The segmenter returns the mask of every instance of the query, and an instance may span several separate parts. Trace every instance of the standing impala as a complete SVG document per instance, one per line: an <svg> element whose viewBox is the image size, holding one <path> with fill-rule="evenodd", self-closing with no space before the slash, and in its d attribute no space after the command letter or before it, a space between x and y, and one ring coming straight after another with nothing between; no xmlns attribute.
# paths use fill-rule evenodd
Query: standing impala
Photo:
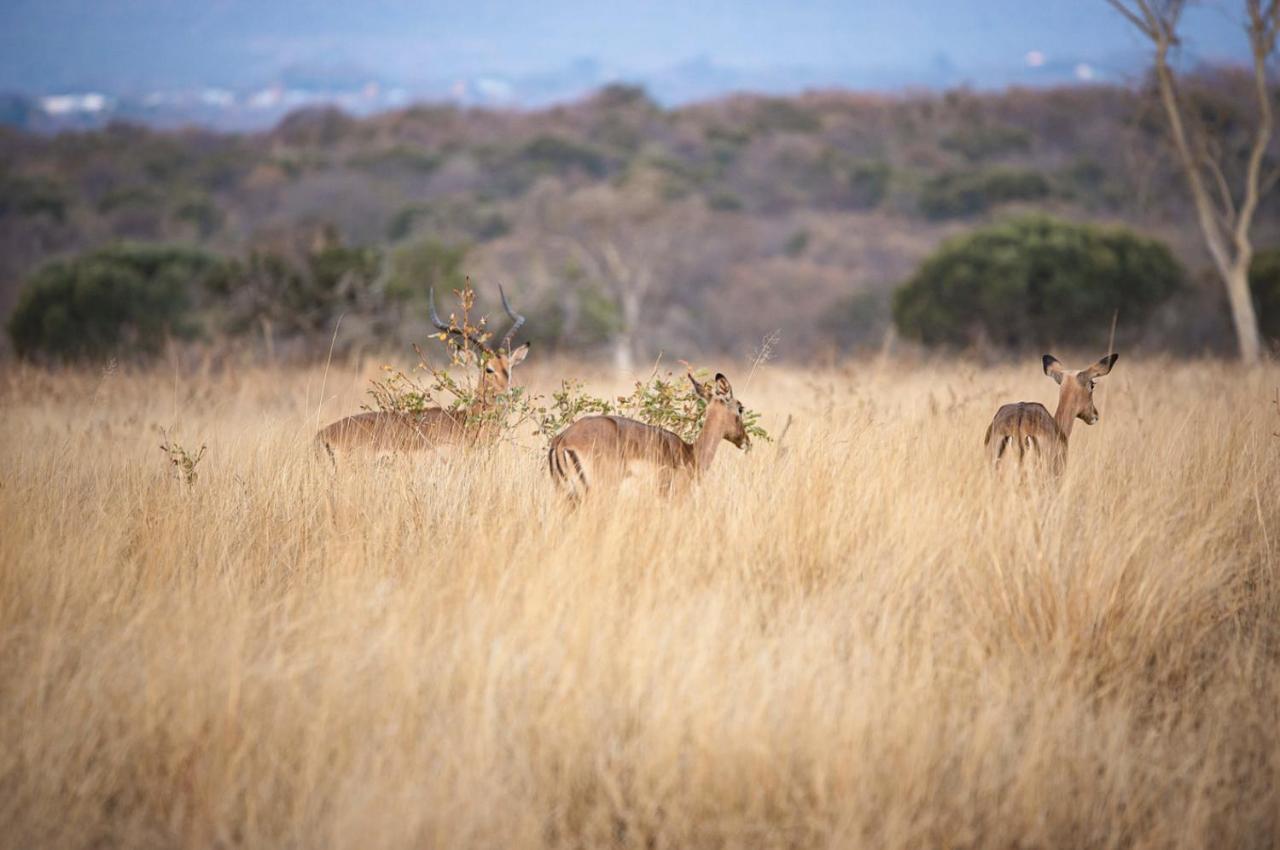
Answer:
<svg viewBox="0 0 1280 850"><path fill-rule="evenodd" d="M552 477L558 487L567 488L571 499L581 499L591 487L591 481L616 480L626 475L633 464L644 464L659 468L663 493L669 493L674 480L678 475L684 482L696 478L710 466L720 441L726 440L743 450L751 447L742 419L743 405L735 399L731 385L723 374L716 374L713 385L699 383L690 372L688 376L696 392L707 402L704 425L694 443L688 443L669 430L620 416L588 416L572 424L553 439L548 459Z"/></svg>
<svg viewBox="0 0 1280 850"><path fill-rule="evenodd" d="M469 343L477 347L482 371L474 404L455 410L434 407L418 412L374 411L349 416L325 427L315 437L332 458L337 450L364 449L376 451L420 451L444 445L477 444L495 432L484 420L484 414L492 409L495 397L509 389L512 369L526 358L529 348L527 343L511 351L511 341L526 319L511 308L503 290L499 287L502 305L513 323L502 339L496 350L465 329L441 320L436 310L433 290L430 296L430 314L433 325L442 332L459 340L464 347Z"/></svg>
<svg viewBox="0 0 1280 850"><path fill-rule="evenodd" d="M1027 402L1003 405L997 412L986 433L984 442L993 466L997 466L1006 453L1016 449L1019 462L1031 451L1048 463L1051 470L1060 473L1065 464L1067 445L1074 421L1078 418L1091 425L1098 421L1099 413L1093 402L1094 381L1098 378L1108 375L1119 354L1112 353L1084 370L1068 372L1054 356L1043 355L1044 373L1053 379L1061 386L1057 410L1052 416L1041 403Z"/></svg>

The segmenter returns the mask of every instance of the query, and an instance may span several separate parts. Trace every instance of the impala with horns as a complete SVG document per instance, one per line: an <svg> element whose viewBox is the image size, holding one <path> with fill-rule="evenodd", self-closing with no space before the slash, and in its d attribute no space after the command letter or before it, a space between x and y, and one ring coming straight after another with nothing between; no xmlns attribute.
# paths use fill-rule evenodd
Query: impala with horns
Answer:
<svg viewBox="0 0 1280 850"><path fill-rule="evenodd" d="M514 311L500 286L501 303L512 323L496 348L490 346L473 330L442 320L437 312L432 291L429 297L430 318L434 326L446 336L454 338L468 357L478 358L481 371L474 403L452 411L437 406L418 412L374 411L346 417L322 429L315 437L332 458L336 451L358 449L377 451L420 451L445 445L476 444L497 433L484 416L493 408L496 397L509 389L513 369L525 359L529 349L528 342L512 351L511 345L515 335L525 322L525 317ZM479 353L471 353L469 346L474 346Z"/></svg>
<svg viewBox="0 0 1280 850"><path fill-rule="evenodd" d="M1068 441L1074 422L1077 418L1090 425L1098 422L1099 414L1093 400L1095 380L1109 374L1119 355L1112 353L1085 369L1077 371L1066 370L1056 358L1047 354L1043 356L1043 371L1060 385L1059 399L1056 412L1052 416L1044 405L1034 402L1008 404L1000 407L987 430L984 442L992 465L998 467L1002 459L1014 452L1020 462L1030 455L1046 463L1053 472L1061 472L1065 465Z"/></svg>
<svg viewBox="0 0 1280 850"><path fill-rule="evenodd" d="M669 430L621 416L605 415L584 417L571 425L552 440L548 460L553 481L575 501L581 499L594 484L605 481L615 482L628 474L633 464L644 464L658 469L663 492L668 494L677 477L686 482L700 476L711 464L721 441L725 439L741 449L750 450L750 440L743 422L743 406L735 397L729 381L723 374L717 374L712 383L699 383L690 371L688 376L696 392L706 403L705 419L698 437L691 444Z"/></svg>

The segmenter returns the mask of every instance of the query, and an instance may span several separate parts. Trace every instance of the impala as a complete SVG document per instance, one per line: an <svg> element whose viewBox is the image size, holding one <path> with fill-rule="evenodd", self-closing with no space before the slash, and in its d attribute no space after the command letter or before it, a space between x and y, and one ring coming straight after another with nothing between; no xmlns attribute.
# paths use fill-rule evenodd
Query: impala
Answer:
<svg viewBox="0 0 1280 850"><path fill-rule="evenodd" d="M734 396L730 381L722 374L717 374L711 384L699 383L690 372L688 376L697 394L707 402L704 424L694 443L688 443L669 430L624 417L609 415L585 417L572 424L553 439L548 458L551 474L558 487L566 488L571 499L581 499L590 488L593 481L616 480L627 475L633 465L642 464L658 468L663 492L668 494L677 476L684 481L696 479L711 465L720 441L726 440L743 450L750 450L750 441L742 420L743 406Z"/></svg>
<svg viewBox="0 0 1280 850"><path fill-rule="evenodd" d="M484 415L492 409L495 397L509 389L512 370L525 359L530 347L527 343L511 351L511 342L526 318L514 312L500 286L501 304L513 323L495 350L468 330L441 320L435 307L433 290L429 297L431 322L440 331L459 340L468 356L475 357L466 347L468 343L477 347L482 370L474 403L452 411L437 406L418 412L372 411L347 417L331 424L317 433L316 440L333 458L336 450L365 449L375 451L420 451L444 445L475 444L493 436L496 430L488 426Z"/></svg>
<svg viewBox="0 0 1280 850"><path fill-rule="evenodd" d="M1052 416L1044 405L1034 402L1008 404L1000 407L987 430L984 442L993 466L997 466L1005 455L1016 448L1019 462L1030 452L1046 462L1054 472L1060 472L1065 464L1067 445L1074 421L1078 418L1091 425L1098 421L1099 413L1092 399L1096 379L1108 375L1119 354L1112 353L1085 369L1078 371L1067 371L1056 358L1047 354L1043 356L1044 373L1061 385L1057 409Z"/></svg>

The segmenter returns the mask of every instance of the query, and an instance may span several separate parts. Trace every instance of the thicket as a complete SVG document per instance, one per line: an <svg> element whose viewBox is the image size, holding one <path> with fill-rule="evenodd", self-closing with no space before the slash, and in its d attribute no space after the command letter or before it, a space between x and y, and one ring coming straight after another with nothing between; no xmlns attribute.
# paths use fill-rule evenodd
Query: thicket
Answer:
<svg viewBox="0 0 1280 850"><path fill-rule="evenodd" d="M1034 214L1001 222L947 241L894 293L893 318L901 334L929 345L961 346L984 341L1014 348L1059 342L1080 345L1106 342L1112 318L1118 310L1129 326L1140 325L1182 285L1186 273L1166 245L1123 228L1074 223Z"/></svg>
<svg viewBox="0 0 1280 850"><path fill-rule="evenodd" d="M1256 305L1260 327L1264 337L1274 344L1280 344L1280 249L1271 249L1257 252L1250 266L1250 285Z"/></svg>
<svg viewBox="0 0 1280 850"><path fill-rule="evenodd" d="M114 356L122 353L148 355L158 351L167 337L189 338L199 330L191 315L201 289L225 285L229 269L220 259L202 251L184 247L121 244L95 250L70 259L52 261L40 268L24 286L7 326L18 355L63 360Z"/></svg>

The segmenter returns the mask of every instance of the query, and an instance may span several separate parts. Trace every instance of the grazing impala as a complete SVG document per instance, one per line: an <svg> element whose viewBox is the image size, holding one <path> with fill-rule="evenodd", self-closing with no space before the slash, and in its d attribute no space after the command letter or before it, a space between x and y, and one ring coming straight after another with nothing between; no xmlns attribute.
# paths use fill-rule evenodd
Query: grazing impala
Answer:
<svg viewBox="0 0 1280 850"><path fill-rule="evenodd" d="M731 385L723 374L716 374L713 384L699 383L690 372L688 376L696 392L707 402L704 425L694 443L688 443L669 430L620 416L588 416L572 424L553 439L549 453L550 472L557 486L566 488L571 499L580 499L590 488L588 473L593 481L616 480L625 476L633 464L645 464L658 468L663 492L668 494L677 475L684 481L696 478L710 466L721 440L726 440L745 450L751 447L742 419L743 405L735 399Z"/></svg>
<svg viewBox="0 0 1280 850"><path fill-rule="evenodd" d="M512 369L526 358L529 348L527 343L511 351L511 341L526 319L511 308L503 290L499 286L502 305L513 323L502 339L496 350L468 331L441 320L436 310L433 291L430 296L430 315L435 328L456 338L465 346L469 343L477 347L482 372L475 402L470 406L455 410L433 407L417 413L386 411L367 412L347 417L328 426L315 437L332 458L337 450L363 449L375 451L420 451L444 445L476 444L491 436L494 429L486 428L483 416L492 406L495 397L509 389Z"/></svg>
<svg viewBox="0 0 1280 850"><path fill-rule="evenodd" d="M1078 418L1091 425L1098 421L1099 413L1093 402L1094 381L1109 373L1119 354L1112 353L1084 370L1068 371L1052 355L1043 355L1044 373L1053 379L1061 386L1057 410L1052 416L1041 403L1027 402L1003 405L997 412L986 433L984 443L994 467L1006 454L1016 449L1019 462L1031 451L1045 461L1054 472L1060 472L1065 465L1067 445L1074 421Z"/></svg>

